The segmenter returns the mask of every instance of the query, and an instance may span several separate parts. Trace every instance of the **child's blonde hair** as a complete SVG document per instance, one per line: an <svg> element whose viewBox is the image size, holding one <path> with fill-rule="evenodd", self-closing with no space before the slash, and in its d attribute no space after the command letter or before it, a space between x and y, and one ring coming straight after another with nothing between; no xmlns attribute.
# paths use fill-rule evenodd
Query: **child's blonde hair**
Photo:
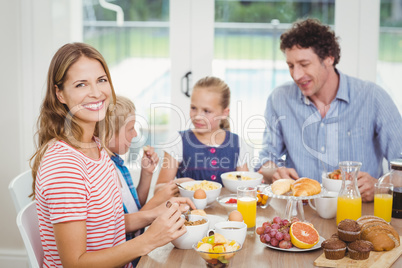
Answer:
<svg viewBox="0 0 402 268"><path fill-rule="evenodd" d="M206 89L209 91L219 93L221 96L220 104L223 108L224 109L228 108L230 104L230 89L228 85L222 80L219 78L211 76L207 76L198 80L194 87L193 91L194 91L201 88ZM220 128L226 130L230 130L230 124L228 119L226 118L227 119L222 119L220 123Z"/></svg>
<svg viewBox="0 0 402 268"><path fill-rule="evenodd" d="M136 109L134 103L128 98L118 95L116 95L116 103L114 108L112 112L111 111L110 124L110 129L112 134L118 135L120 130L124 125L125 124L128 117L134 115Z"/></svg>

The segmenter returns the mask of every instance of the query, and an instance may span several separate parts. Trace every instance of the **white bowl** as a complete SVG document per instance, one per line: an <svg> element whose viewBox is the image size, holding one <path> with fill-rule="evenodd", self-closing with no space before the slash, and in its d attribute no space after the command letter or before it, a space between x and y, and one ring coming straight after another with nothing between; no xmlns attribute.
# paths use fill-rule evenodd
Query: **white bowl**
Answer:
<svg viewBox="0 0 402 268"><path fill-rule="evenodd" d="M328 176L329 173L322 172L322 183L325 189L332 192L337 192L338 194L341 188L342 182L341 178L340 180L330 179Z"/></svg>
<svg viewBox="0 0 402 268"><path fill-rule="evenodd" d="M232 192L237 193L237 186L255 187L261 184L263 177L263 175L259 173L255 172L239 171L234 171L236 172L232 172L222 173L221 177L223 184L228 190ZM230 175L234 175L232 176L236 177L236 175L246 176L247 177L252 178L252 180L248 180L228 179L229 174Z"/></svg>
<svg viewBox="0 0 402 268"><path fill-rule="evenodd" d="M193 245L199 241L201 241L203 237L205 237L209 228L209 222L208 218L203 216L190 214L189 216L189 220L191 221L195 221L205 219L207 222L203 224L191 226L186 226L187 232L181 236L172 241L171 241L174 246L180 249L191 249Z"/></svg>
<svg viewBox="0 0 402 268"><path fill-rule="evenodd" d="M207 203L207 198L201 199L195 199L193 196L192 200L197 209L202 210L206 207Z"/></svg>
<svg viewBox="0 0 402 268"><path fill-rule="evenodd" d="M219 183L211 181L208 182L210 182L218 187L217 189L211 190L205 190L207 197L207 205L209 205L215 201L216 199L220 194L222 187L223 186ZM179 191L181 196L183 197L187 197L191 199L192 199L193 195L194 195L194 191L186 190L179 187ZM192 186L195 184L199 184L203 181L199 181L195 180L197 181L192 181L184 182L180 184L183 187Z"/></svg>

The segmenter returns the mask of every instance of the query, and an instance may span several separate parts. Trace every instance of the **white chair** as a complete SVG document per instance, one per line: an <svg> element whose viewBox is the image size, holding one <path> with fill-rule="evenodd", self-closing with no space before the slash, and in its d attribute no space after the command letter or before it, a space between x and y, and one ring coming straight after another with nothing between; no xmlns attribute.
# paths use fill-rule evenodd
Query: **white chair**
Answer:
<svg viewBox="0 0 402 268"><path fill-rule="evenodd" d="M14 203L17 213L28 204L33 201L29 196L32 192L32 186L33 178L32 180L31 170L27 170L16 177L10 182L9 187L8 187Z"/></svg>
<svg viewBox="0 0 402 268"><path fill-rule="evenodd" d="M28 256L30 267L35 268L40 268L43 264L43 257L44 255L40 237L39 222L36 207L36 203L37 202L33 201L27 205L18 213L17 218L17 224L25 246Z"/></svg>

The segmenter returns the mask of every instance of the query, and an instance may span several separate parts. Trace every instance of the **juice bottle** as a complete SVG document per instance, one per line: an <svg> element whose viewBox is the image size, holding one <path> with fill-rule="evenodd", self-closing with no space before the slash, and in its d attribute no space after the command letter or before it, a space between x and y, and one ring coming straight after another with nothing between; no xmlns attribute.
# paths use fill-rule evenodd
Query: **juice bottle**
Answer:
<svg viewBox="0 0 402 268"><path fill-rule="evenodd" d="M375 194L374 199L374 216L380 217L381 218L388 222L391 222L392 210L393 196L390 194Z"/></svg>
<svg viewBox="0 0 402 268"><path fill-rule="evenodd" d="M351 219L356 220L361 217L362 206L362 202L361 198L360 193L357 187L357 176L360 169L362 163L358 162L349 161L339 162L339 166L341 170L342 180L342 184L341 189L338 196L337 209L337 217L336 221L338 225L340 221L346 219Z"/></svg>
<svg viewBox="0 0 402 268"><path fill-rule="evenodd" d="M249 197L242 197L237 200L237 210L242 214L244 222L245 223L247 224L247 228L251 228L255 226L256 224L256 207L257 201L255 198Z"/></svg>
<svg viewBox="0 0 402 268"><path fill-rule="evenodd" d="M361 217L362 203L361 197L357 198L339 197L338 196L337 207L337 212L336 221L338 225L341 220L348 219L356 220Z"/></svg>

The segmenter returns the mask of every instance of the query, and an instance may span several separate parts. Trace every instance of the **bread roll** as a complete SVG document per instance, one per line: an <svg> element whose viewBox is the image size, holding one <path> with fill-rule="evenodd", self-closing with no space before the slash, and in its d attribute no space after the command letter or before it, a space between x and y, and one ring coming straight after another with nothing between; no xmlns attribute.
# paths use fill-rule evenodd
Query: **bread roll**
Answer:
<svg viewBox="0 0 402 268"><path fill-rule="evenodd" d="M282 195L290 191L291 189L291 185L296 181L292 179L279 179L272 184L271 187L272 192L276 195Z"/></svg>
<svg viewBox="0 0 402 268"><path fill-rule="evenodd" d="M400 244L400 238L398 232L390 225L382 219L374 216L365 216L358 219L357 221L361 226L361 239L369 241L373 244L375 251L386 251L391 250L395 247L398 247Z"/></svg>
<svg viewBox="0 0 402 268"><path fill-rule="evenodd" d="M291 185L291 187L293 192L293 196L310 196L319 194L321 191L321 187L320 183L314 180L307 178L301 178L297 180Z"/></svg>
<svg viewBox="0 0 402 268"><path fill-rule="evenodd" d="M207 215L205 211L204 210L194 209L196 210L191 210L190 214L195 215L205 216Z"/></svg>

